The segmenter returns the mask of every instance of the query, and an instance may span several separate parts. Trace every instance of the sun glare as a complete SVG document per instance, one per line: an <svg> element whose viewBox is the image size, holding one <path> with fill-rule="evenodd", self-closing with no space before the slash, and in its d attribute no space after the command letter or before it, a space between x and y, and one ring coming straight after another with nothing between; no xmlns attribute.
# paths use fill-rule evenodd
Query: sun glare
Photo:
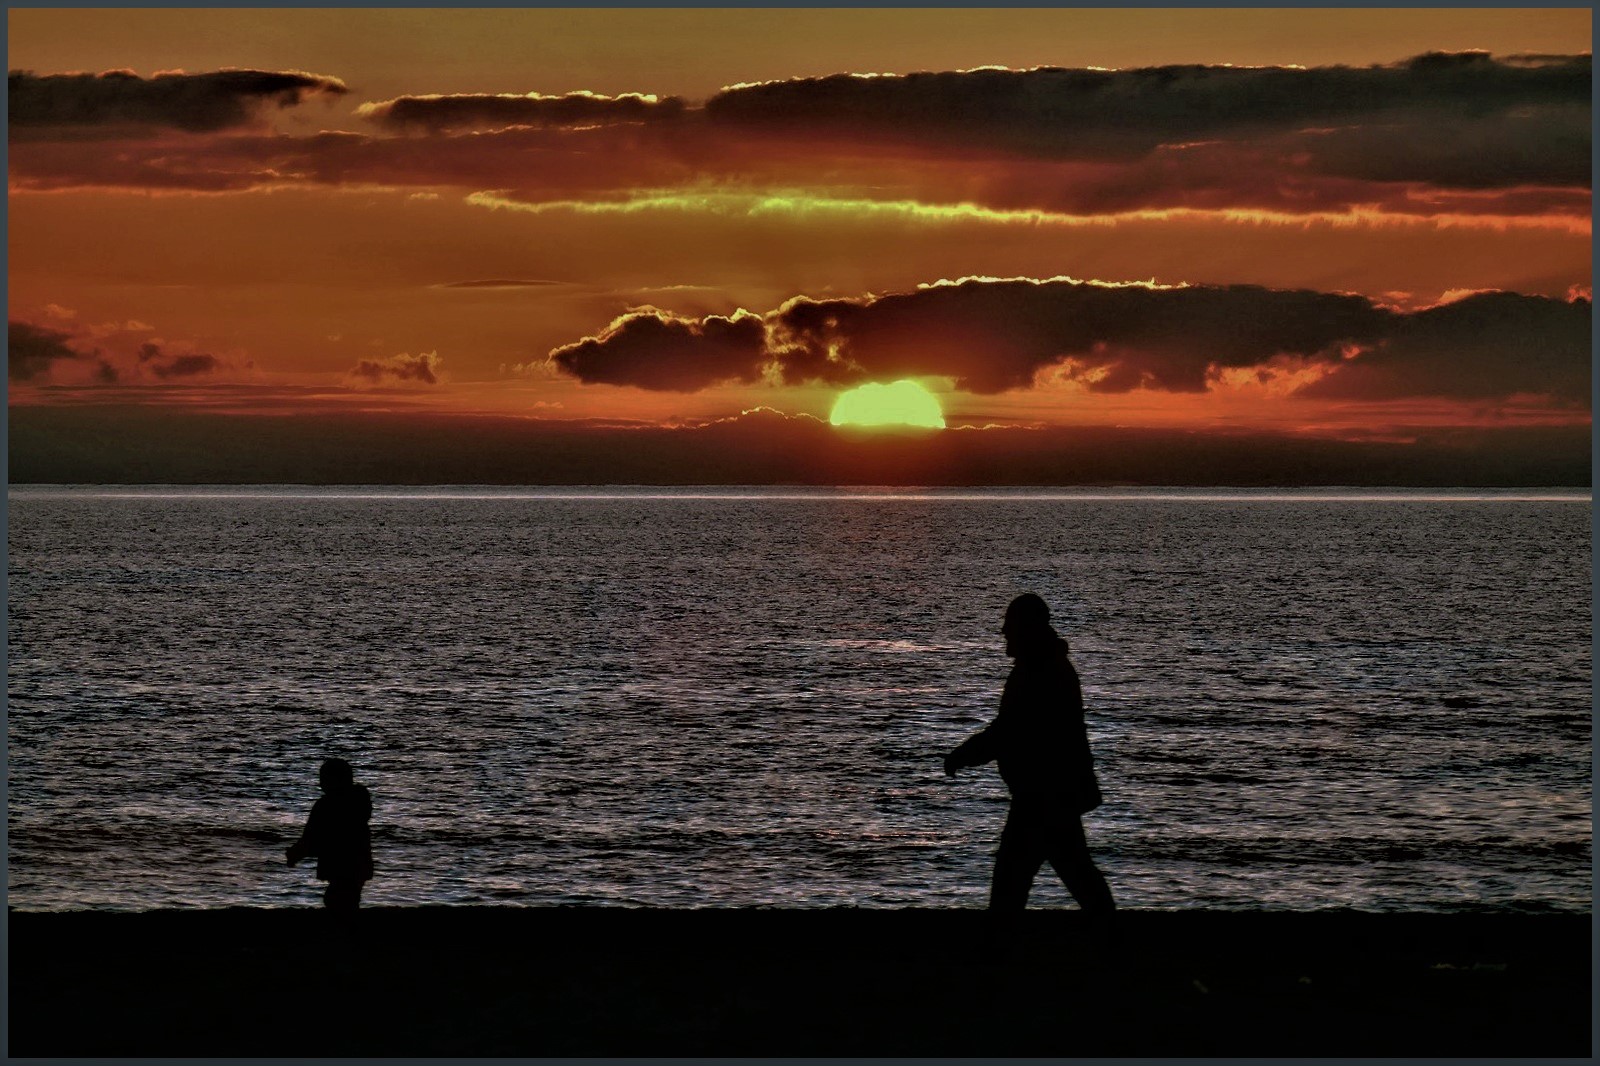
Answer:
<svg viewBox="0 0 1600 1066"><path fill-rule="evenodd" d="M831 424L837 426L907 426L944 429L945 423L938 400L923 386L911 380L902 380L889 384L869 383L843 393L836 400L830 416Z"/></svg>

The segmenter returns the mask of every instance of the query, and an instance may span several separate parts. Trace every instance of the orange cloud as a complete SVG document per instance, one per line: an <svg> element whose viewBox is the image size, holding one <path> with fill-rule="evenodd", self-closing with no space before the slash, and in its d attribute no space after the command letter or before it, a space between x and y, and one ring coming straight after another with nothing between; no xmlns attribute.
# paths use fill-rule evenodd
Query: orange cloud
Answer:
<svg viewBox="0 0 1600 1066"><path fill-rule="evenodd" d="M155 341L141 341L130 350L128 334L147 334L151 328L139 322L117 323L86 328L88 341L113 343L110 352L98 346L85 350L85 337L12 319L8 324L8 376L13 383L33 385L91 384L98 386L154 380L191 379L236 369L232 364L210 353L192 351L185 345L174 351Z"/></svg>
<svg viewBox="0 0 1600 1066"><path fill-rule="evenodd" d="M437 385L441 379L441 360L436 351L419 354L415 356L405 353L383 360L361 360L349 370L348 376L358 382L377 383L386 381L403 382L413 382L425 385Z"/></svg>

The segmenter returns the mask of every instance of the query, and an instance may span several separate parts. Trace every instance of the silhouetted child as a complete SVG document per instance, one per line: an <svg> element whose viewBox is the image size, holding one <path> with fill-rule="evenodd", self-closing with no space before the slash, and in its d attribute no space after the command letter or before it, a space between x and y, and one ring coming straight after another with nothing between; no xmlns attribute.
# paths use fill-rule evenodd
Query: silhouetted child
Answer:
<svg viewBox="0 0 1600 1066"><path fill-rule="evenodd" d="M358 909L362 888L373 872L368 824L371 812L370 794L366 788L355 784L351 765L343 759L331 758L322 763L319 774L319 782L324 795L315 802L300 839L287 849L287 862L292 866L308 855L317 857L316 877L327 882L324 898L325 907L332 911L349 912Z"/></svg>

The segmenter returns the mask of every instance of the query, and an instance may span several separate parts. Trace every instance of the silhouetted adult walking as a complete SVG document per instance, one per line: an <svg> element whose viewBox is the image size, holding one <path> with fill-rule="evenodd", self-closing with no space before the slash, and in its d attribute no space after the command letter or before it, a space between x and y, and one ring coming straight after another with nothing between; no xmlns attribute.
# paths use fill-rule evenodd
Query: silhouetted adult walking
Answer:
<svg viewBox="0 0 1600 1066"><path fill-rule="evenodd" d="M329 911L352 912L358 908L363 885L373 874L368 823L371 812L370 794L366 788L355 784L351 765L343 759L329 758L322 763L319 773L319 784L324 794L314 805L300 839L287 849L287 862L292 866L308 855L317 857L316 877L327 882L323 903Z"/></svg>
<svg viewBox="0 0 1600 1066"><path fill-rule="evenodd" d="M1003 628L1007 655L1014 659L995 721L944 757L945 773L953 776L958 769L994 761L1013 798L995 859L989 906L994 911L1023 911L1033 882L1042 864L1048 860L1083 911L1106 913L1116 909L1109 888L1090 856L1080 816L1102 802L1086 733L1080 681L1068 657L1068 645L1050 625L1048 607L1039 596L1029 593L1016 597L1007 608Z"/></svg>

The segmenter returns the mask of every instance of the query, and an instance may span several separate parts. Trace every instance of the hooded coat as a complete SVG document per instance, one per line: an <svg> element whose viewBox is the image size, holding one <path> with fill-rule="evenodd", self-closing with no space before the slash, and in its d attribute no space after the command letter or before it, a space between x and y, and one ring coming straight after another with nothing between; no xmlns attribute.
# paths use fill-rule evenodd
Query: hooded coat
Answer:
<svg viewBox="0 0 1600 1066"><path fill-rule="evenodd" d="M365 786L351 785L325 792L314 804L301 838L295 845L295 853L317 857L316 877L325 881L364 881L372 879L373 871L368 823L371 815L371 796Z"/></svg>
<svg viewBox="0 0 1600 1066"><path fill-rule="evenodd" d="M994 760L1014 800L1067 806L1078 815L1093 809L1102 802L1084 721L1084 708L1079 678L1068 657L1068 643L1049 628L1033 646L1017 655L1002 694L998 714L991 724L958 746L948 758L953 767L977 766Z"/></svg>

